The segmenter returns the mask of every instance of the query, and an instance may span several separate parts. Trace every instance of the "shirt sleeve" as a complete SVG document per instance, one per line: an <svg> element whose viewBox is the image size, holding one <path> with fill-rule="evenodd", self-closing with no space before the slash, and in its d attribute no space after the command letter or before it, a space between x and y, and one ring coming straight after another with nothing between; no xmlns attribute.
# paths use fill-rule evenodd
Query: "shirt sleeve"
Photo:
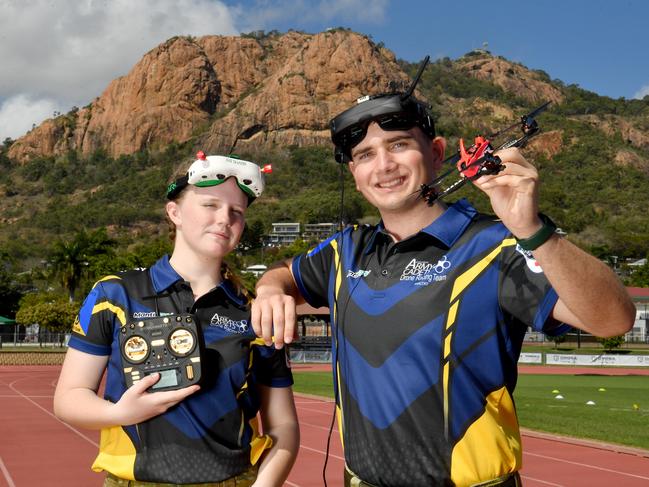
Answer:
<svg viewBox="0 0 649 487"><path fill-rule="evenodd" d="M317 308L319 307L328 306L328 293L330 278L336 255L335 248L341 234L335 234L307 253L299 255L293 259L292 266L292 273L302 297L312 306Z"/></svg>
<svg viewBox="0 0 649 487"><path fill-rule="evenodd" d="M273 346L253 346L253 372L256 382L271 387L288 387L293 385L293 379L287 347L281 349L277 349Z"/></svg>
<svg viewBox="0 0 649 487"><path fill-rule="evenodd" d="M501 270L500 294L499 298L501 307L506 313L525 325L530 326L536 331L543 332L552 336L566 333L571 327L555 320L551 317L552 311L558 300L558 295L549 282L542 269L530 251L524 250L517 244L504 250L503 263Z"/></svg>
<svg viewBox="0 0 649 487"><path fill-rule="evenodd" d="M126 308L126 297L124 289L119 283L119 278L112 280L98 282L86 297L75 320L69 344L70 347L90 354L105 356L110 355L111 347L114 337L114 327L125 324Z"/></svg>

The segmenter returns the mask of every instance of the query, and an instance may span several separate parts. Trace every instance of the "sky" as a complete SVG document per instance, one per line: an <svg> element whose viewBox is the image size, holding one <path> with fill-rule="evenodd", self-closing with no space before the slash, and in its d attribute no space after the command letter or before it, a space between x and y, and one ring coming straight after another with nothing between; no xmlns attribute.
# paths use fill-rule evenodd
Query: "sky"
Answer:
<svg viewBox="0 0 649 487"><path fill-rule="evenodd" d="M649 18L649 2L642 0L538 0L534 1L420 0L249 0L238 2L227 0L0 0L0 142L9 137L16 139L57 112L66 113L74 106L83 107L102 93L112 79L127 74L146 52L174 35L236 35L257 30L286 32L289 28L315 34L331 27L345 27L370 36L376 42L381 42L401 59L416 63L429 54L433 60L443 57L455 59L476 48L486 48L493 54L545 72L552 78L613 98L641 98L649 93L649 37L646 25Z"/></svg>

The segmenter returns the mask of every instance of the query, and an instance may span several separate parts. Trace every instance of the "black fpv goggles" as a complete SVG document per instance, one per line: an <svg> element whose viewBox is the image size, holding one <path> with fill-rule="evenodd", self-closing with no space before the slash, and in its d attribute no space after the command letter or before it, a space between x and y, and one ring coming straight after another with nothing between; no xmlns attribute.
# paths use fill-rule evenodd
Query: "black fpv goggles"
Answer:
<svg viewBox="0 0 649 487"><path fill-rule="evenodd" d="M367 129L371 122L376 122L384 131L408 130L416 126L420 127L425 134L432 139L435 135L434 122L428 111L429 106L415 98L412 94L428 61L428 55L420 67L416 77L408 90L402 93L386 93L358 98L356 105L344 111L332 119L329 124L332 140L335 146L335 160L340 163L348 163L351 159L351 149L360 143L367 134Z"/></svg>

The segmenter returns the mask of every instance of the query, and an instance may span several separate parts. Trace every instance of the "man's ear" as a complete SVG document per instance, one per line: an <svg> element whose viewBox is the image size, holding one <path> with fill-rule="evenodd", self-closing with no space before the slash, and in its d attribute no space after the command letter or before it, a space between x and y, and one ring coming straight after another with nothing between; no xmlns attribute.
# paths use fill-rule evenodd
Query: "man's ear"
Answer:
<svg viewBox="0 0 649 487"><path fill-rule="evenodd" d="M175 225L179 225L181 223L181 219L178 204L176 201L168 201L165 206L166 212L169 218Z"/></svg>
<svg viewBox="0 0 649 487"><path fill-rule="evenodd" d="M431 150L433 151L434 159L434 170L438 171L441 169L445 154L446 146L446 141L444 137L436 136L431 142Z"/></svg>

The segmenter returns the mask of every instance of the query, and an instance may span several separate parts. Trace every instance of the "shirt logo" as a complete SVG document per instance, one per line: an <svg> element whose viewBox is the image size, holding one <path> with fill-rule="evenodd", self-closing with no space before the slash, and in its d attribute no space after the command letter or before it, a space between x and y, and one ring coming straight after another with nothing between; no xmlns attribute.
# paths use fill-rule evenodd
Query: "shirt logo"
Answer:
<svg viewBox="0 0 649 487"><path fill-rule="evenodd" d="M221 316L216 312L211 319L210 326L218 327L232 333L241 334L246 333L249 329L248 321L246 320L235 321L230 318L225 316Z"/></svg>
<svg viewBox="0 0 649 487"><path fill-rule="evenodd" d="M131 315L133 319L150 318L154 318L157 316L155 312L151 311L152 312L135 312Z"/></svg>
<svg viewBox="0 0 649 487"><path fill-rule="evenodd" d="M516 251L517 251L524 256L527 266L532 272L537 274L544 272L540 265L533 256L532 252L525 250L517 244L516 247Z"/></svg>
<svg viewBox="0 0 649 487"><path fill-rule="evenodd" d="M348 270L347 274L347 278L357 279L362 277L366 277L370 274L371 270L360 270L356 271Z"/></svg>
<svg viewBox="0 0 649 487"><path fill-rule="evenodd" d="M157 312L152 311L150 312L135 312L132 314L132 318L135 319L151 318L155 318L159 315L155 313ZM164 316L173 314L174 313L165 312L161 312L160 311L159 316Z"/></svg>
<svg viewBox="0 0 649 487"><path fill-rule="evenodd" d="M446 274L451 267L451 263L445 254L438 262L434 264L426 261L420 261L416 259L411 260L404 269L400 278L400 281L414 281L416 285L427 285L434 281L436 282L446 280Z"/></svg>

